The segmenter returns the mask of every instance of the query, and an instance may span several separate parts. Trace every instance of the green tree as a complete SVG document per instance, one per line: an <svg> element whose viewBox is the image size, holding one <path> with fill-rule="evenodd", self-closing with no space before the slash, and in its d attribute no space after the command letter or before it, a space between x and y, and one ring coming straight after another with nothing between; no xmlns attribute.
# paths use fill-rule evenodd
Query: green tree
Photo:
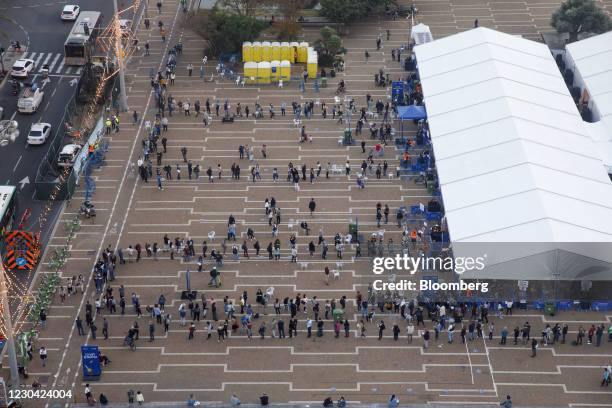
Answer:
<svg viewBox="0 0 612 408"><path fill-rule="evenodd" d="M330 21L348 24L374 14L379 14L385 11L386 8L393 3L393 0L321 0L320 4L321 8L319 14L324 17L328 18Z"/></svg>
<svg viewBox="0 0 612 408"><path fill-rule="evenodd" d="M218 56L225 53L235 53L240 51L243 42L255 40L263 30L270 25L265 22L258 20L254 17L241 14L235 14L214 8L213 10L201 12L190 24L196 31L200 35L207 40L208 46L208 52L213 56Z"/></svg>
<svg viewBox="0 0 612 408"><path fill-rule="evenodd" d="M321 0L321 8L319 12L321 16L325 17L331 21L340 23L349 24L364 16L365 15L364 4L363 0Z"/></svg>
<svg viewBox="0 0 612 408"><path fill-rule="evenodd" d="M326 26L320 30L321 38L314 43L314 47L318 54L319 58L319 64L323 66L331 66L336 56L340 54L344 54L346 50L343 46L341 38L334 29Z"/></svg>
<svg viewBox="0 0 612 408"><path fill-rule="evenodd" d="M552 14L551 21L551 25L560 33L569 33L569 41L574 43L578 38L578 34L582 32L601 33L608 31L612 28L612 24L609 16L602 10L596 6L594 0L565 0L557 10Z"/></svg>

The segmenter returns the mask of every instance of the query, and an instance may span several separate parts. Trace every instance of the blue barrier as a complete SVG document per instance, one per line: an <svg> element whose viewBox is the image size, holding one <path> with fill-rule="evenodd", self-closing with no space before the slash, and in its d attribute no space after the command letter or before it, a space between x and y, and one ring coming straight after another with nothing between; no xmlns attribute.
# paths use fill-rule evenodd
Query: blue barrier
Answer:
<svg viewBox="0 0 612 408"><path fill-rule="evenodd" d="M594 301L591 305L592 310L597 311L607 311L612 310L612 302L598 301Z"/></svg>
<svg viewBox="0 0 612 408"><path fill-rule="evenodd" d="M537 310L543 310L545 305L543 301L534 301L533 303L533 307Z"/></svg>
<svg viewBox="0 0 612 408"><path fill-rule="evenodd" d="M573 301L566 300L562 300L557 302L557 309L560 311L567 311L572 309L573 305Z"/></svg>
<svg viewBox="0 0 612 408"><path fill-rule="evenodd" d="M426 217L427 220L430 221L438 221L441 219L442 215L440 212L427 212Z"/></svg>
<svg viewBox="0 0 612 408"><path fill-rule="evenodd" d="M411 211L411 215L420 215L424 212L422 211L421 210L420 205L411 205L410 209Z"/></svg>

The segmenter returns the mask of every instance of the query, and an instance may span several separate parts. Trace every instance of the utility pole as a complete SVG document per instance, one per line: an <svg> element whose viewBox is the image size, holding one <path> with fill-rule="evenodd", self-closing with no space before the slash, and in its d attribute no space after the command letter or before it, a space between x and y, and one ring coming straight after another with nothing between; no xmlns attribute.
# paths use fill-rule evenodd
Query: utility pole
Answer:
<svg viewBox="0 0 612 408"><path fill-rule="evenodd" d="M125 78L125 70L123 56L124 52L122 42L122 33L119 20L119 15L118 11L117 0L113 0L114 11L115 15L115 25L114 29L115 39L115 49L116 59L118 67L119 73L120 89L119 104L121 111L125 112L128 111L127 97L126 93Z"/></svg>
<svg viewBox="0 0 612 408"><path fill-rule="evenodd" d="M12 384L14 389L19 386L19 377L18 368L12 323L12 318L10 312L8 296L8 288L4 277L5 270L0 259L0 294L3 318L5 329L5 335L7 343L7 350Z"/></svg>

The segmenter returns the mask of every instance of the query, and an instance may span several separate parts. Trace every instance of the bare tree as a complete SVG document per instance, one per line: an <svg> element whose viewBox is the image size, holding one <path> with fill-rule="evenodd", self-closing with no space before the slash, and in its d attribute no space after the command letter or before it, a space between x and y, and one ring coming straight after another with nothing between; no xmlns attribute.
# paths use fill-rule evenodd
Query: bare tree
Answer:
<svg viewBox="0 0 612 408"><path fill-rule="evenodd" d="M251 16L255 15L255 10L259 7L265 3L265 0L221 0L222 6L226 8L230 11L240 15Z"/></svg>

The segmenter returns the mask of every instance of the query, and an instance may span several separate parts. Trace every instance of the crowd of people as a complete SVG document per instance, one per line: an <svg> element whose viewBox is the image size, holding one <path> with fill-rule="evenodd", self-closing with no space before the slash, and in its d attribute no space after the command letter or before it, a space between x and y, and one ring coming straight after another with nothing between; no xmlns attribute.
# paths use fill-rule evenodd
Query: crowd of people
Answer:
<svg viewBox="0 0 612 408"><path fill-rule="evenodd" d="M264 247L269 260L280 261L283 247L279 234L282 223L281 209L274 197L265 198L263 206L271 237L267 244L261 243L252 226L246 226L240 234L233 214L228 217L227 236L221 239L218 248L204 240L198 251L192 238L163 236L161 245L156 242L132 245L114 250L107 246L94 268L95 302L86 301L84 321L77 315L75 326L80 337L89 334L96 341L99 324L105 341L110 338L112 328L107 315L136 315L127 332L122 329L124 344L136 350L143 324L148 342L155 342L159 332L166 335L172 330L183 330L187 341L210 341L225 342L232 338L288 340L298 336L318 341L330 335L337 339L353 337L412 342L415 338L421 340L423 349L428 349L430 344L485 341L507 345L509 336L515 345L529 346L535 359L539 347L567 343L600 347L607 331L608 342L612 342L612 324L607 329L603 324L579 327L571 333L567 324L546 324L536 336L529 321L519 325L503 325L512 313L512 304L422 303L412 299L379 297L370 286L368 293L357 292L323 300L303 293L282 297L272 288L258 288L253 296L245 289L237 300L227 295L220 298L201 292L199 298L189 295L175 307L170 294L160 293L153 302L142 299L136 291L127 291L124 285L112 286L119 268L126 263L141 262L143 257L158 260L162 253L190 264L195 259L197 273L209 273L208 288L222 287L222 268L228 255L234 261L259 255ZM146 135L142 142L142 155L137 164L140 177L145 183L155 176L160 191L164 180L181 180L183 168L188 180L198 180L203 170L211 184L224 178L241 181L241 162L246 159L249 177L254 184L264 178L259 161L269 159L271 152L266 144L261 145L257 159L254 145L239 145L237 160L228 171L220 165L195 162L189 158L187 147L180 147L182 162L163 160L168 151L170 119L175 113L185 117L202 118L203 126L211 126L215 118L274 120L290 115L294 129L300 130L299 143L313 143L314 137L306 131L305 119L336 119L338 124L349 125L353 115L359 116L354 125L355 134L361 137L361 153L368 157L359 164L358 184L365 188L364 175L368 174L380 179L388 175L390 167L381 149L394 139L395 134L390 122L396 112L393 105L367 95L365 107L357 108L354 99L336 97L332 105L317 101L246 105L218 99L175 99L170 91L176 80L175 66L170 66L151 77L151 86L156 97L158 113L154 119L144 123ZM394 214L396 227L402 231L401 248L414 251L428 234L423 225L411 225L405 209L391 209L388 204L377 203L374 215L377 228L389 223ZM301 182L313 183L323 176L327 179L338 171L338 164L318 161L313 164L287 162L286 180L299 192ZM330 244L322 227L315 239L310 239L310 226L306 218L298 224L307 239L302 243L311 257L318 253L323 260L327 260ZM333 237L333 249L337 260L345 259L350 248L356 259L362 255L360 237L337 232ZM85 290L83 275L67 279L59 290L61 301ZM288 239L286 257L294 264L302 254L298 250L298 234L290 233ZM383 235L374 235L368 242L368 256L382 254ZM119 114L106 119L107 133L119 131ZM129 390L128 401L144 404L143 392ZM324 285L330 285L333 273L326 265L321 272ZM350 177L355 165L349 161L340 166L340 173ZM317 201L311 197L304 212L316 215ZM609 386L611 369L609 365L604 370L601 386ZM388 74L381 71L375 77L376 84L389 82ZM400 402L395 394L388 401L388 408L397 408ZM368 149L363 129L369 130L369 139L378 143ZM392 60L401 61L402 49L393 49ZM84 391L88 401L93 400L92 388L87 384ZM279 170L273 167L271 181L280 182ZM191 394L186 402L189 407L200 404ZM242 403L234 393L229 400L233 407ZM41 347L39 354L44 366L47 356L45 347ZM509 408L513 403L509 395L500 405ZM269 397L264 393L260 398L261 405L268 405ZM112 363L108 356L101 356L103 366ZM337 402L339 408L347 405L342 395ZM134 123L139 123L139 114L133 111ZM326 398L323 406L333 405L331 398ZM165 31L160 24L160 32L165 42ZM495 318L489 315L489 310L497 310ZM193 69L190 63L188 70L190 77ZM388 249L395 244L389 239Z"/></svg>

